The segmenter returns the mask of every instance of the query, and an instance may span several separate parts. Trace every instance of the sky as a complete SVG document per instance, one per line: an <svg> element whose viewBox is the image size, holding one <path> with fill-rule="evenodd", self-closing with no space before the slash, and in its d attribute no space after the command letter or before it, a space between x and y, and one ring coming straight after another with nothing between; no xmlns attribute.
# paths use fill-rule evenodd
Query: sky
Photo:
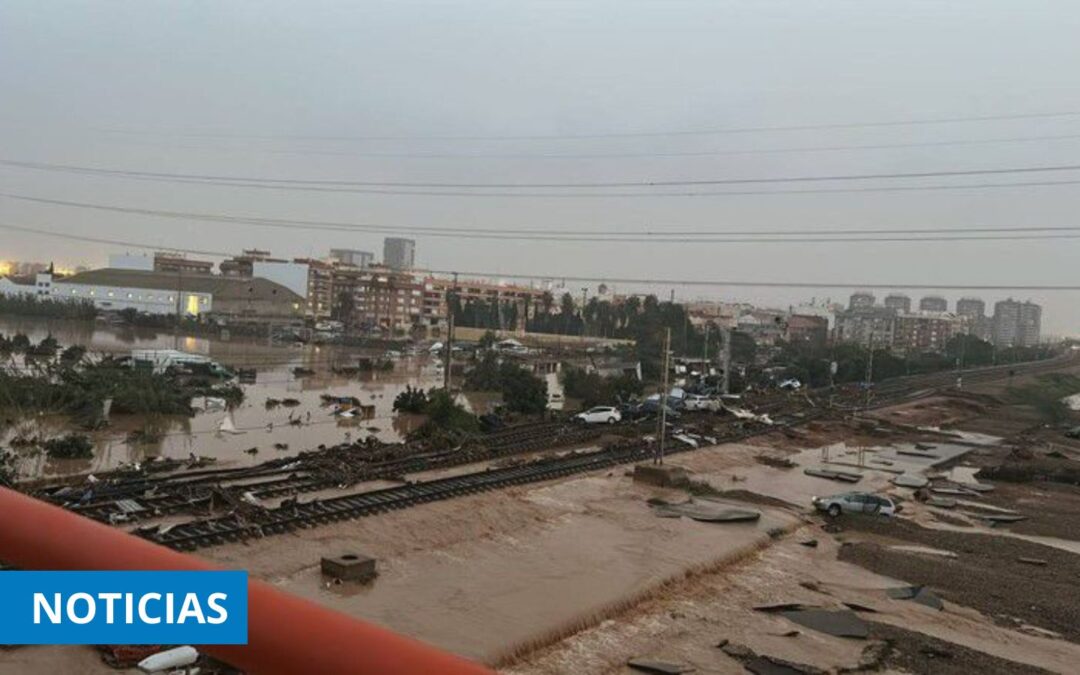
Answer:
<svg viewBox="0 0 1080 675"><path fill-rule="evenodd" d="M757 0L377 2L5 0L0 8L0 160L153 172L302 180L425 183L627 183L956 171L1080 164L1080 114L927 124L776 130L786 127L1079 112L1080 2L973 0L887 2L872 0ZM624 189L616 196L566 196L589 190L519 190L534 195L432 195L272 189L39 170L0 164L0 193L116 207L374 225L389 231L410 227L642 232L1075 226L1080 184L994 188L838 192L819 189L1080 180L1080 171L864 181L658 189L690 195L638 195L656 188ZM561 241L410 235L417 240L417 263L432 269L597 277L907 285L1077 285L1077 239L906 242L795 242L769 243ZM381 251L384 233L277 228L42 204L0 196L0 223L156 247L230 251L259 246L282 256L324 256L331 246ZM101 266L124 247L0 230L0 258ZM1044 305L1044 333L1080 334L1080 294L1072 291L944 291L945 297L1029 298ZM811 298L844 299L852 289L675 287L677 298L712 298L784 307ZM772 130L705 133L752 127Z"/></svg>

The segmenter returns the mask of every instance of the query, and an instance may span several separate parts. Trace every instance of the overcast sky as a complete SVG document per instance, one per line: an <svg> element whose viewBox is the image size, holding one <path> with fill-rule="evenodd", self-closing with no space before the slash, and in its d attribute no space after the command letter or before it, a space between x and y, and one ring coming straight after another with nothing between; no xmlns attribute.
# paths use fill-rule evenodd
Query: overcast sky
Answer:
<svg viewBox="0 0 1080 675"><path fill-rule="evenodd" d="M813 1L410 2L4 0L0 13L0 158L148 171L302 179L474 183L655 181L933 171L1080 164L1080 116L944 124L731 134L520 140L431 140L435 137L556 136L782 126L1079 111L1080 4L1073 0ZM675 197L509 198L305 192L156 182L0 167L0 192L117 206L399 226L643 230L1074 226L1080 185L993 189ZM770 244L600 243L450 239L417 236L419 264L441 269L603 276L904 284L1077 284L1077 240ZM286 256L323 256L331 246L381 251L383 234L286 230L75 209L0 199L0 223L169 247L229 250L258 246ZM0 258L103 265L113 247L0 231ZM1076 293L1023 292L1044 305L1044 332L1080 333L1080 304ZM714 296L781 306L812 297L846 297L847 290L721 289ZM859 185L916 185L1080 179L1076 172L868 182ZM806 152L760 152L800 148L1071 136L1033 141ZM675 290L683 298L714 294L698 288ZM989 305L1010 293L982 292Z"/></svg>

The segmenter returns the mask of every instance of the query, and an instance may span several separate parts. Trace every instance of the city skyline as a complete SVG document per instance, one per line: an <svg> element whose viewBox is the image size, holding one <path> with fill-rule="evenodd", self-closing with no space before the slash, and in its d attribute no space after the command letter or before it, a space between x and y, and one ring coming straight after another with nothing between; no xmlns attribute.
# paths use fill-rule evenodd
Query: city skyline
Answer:
<svg viewBox="0 0 1080 675"><path fill-rule="evenodd" d="M1080 99L1061 64L1076 61L1080 7L1021 12L1002 0L925 5L917 12L829 2L784 7L701 2L640 3L613 13L606 4L478 3L452 9L439 3L377 4L365 10L318 2L302 11L291 3L267 2L257 12L211 4L197 12L139 4L42 6L18 0L0 7L0 83L11 101L0 118L1 159L113 170L305 180L451 184L644 182L963 171L1074 165L1080 148L1075 115ZM1048 171L1037 176L966 177L681 188L666 191L760 193L729 196L623 197L549 197L442 196L309 190L233 186L1 165L6 194L147 211L122 212L0 198L0 223L156 246L234 251L253 246L308 257L334 247L378 251L385 232L307 231L288 227L302 220L379 226L417 240L419 267L560 275L904 284L1061 285L1071 282L1076 243L1070 239L874 242L707 243L474 239L407 232L418 227L642 232L940 228L946 230L1067 225L1074 191L1070 185L967 189L971 183L1069 182L1076 172ZM112 246L5 231L1 257L101 264ZM1054 333L1080 331L1080 315L1073 291L1038 296ZM725 292L731 300L782 307L830 291L762 288ZM153 215L158 210L280 219L275 227ZM372 188L423 193L425 188Z"/></svg>

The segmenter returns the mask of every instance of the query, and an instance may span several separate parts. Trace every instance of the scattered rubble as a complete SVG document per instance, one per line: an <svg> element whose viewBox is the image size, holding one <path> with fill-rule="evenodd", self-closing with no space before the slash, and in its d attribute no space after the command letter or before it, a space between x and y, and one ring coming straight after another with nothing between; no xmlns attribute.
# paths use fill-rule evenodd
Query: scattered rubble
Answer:
<svg viewBox="0 0 1080 675"><path fill-rule="evenodd" d="M632 659L626 663L632 669L657 675L680 675L684 673L689 673L695 670L692 666L661 661L642 659Z"/></svg>
<svg viewBox="0 0 1080 675"><path fill-rule="evenodd" d="M854 483L858 482L862 479L862 475L857 473L832 470L816 468L806 468L803 473L807 475L817 477L849 483Z"/></svg>
<svg viewBox="0 0 1080 675"><path fill-rule="evenodd" d="M847 637L859 639L866 639L869 634L869 626L850 609L838 610L816 609L799 609L790 611L783 611L779 614L789 620L811 629L839 637Z"/></svg>

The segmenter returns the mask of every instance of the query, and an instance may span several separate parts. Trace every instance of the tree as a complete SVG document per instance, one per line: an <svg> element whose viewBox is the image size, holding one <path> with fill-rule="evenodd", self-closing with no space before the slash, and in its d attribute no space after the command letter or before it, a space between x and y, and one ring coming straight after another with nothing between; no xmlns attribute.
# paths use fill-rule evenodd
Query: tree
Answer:
<svg viewBox="0 0 1080 675"><path fill-rule="evenodd" d="M475 366L466 373L464 380L464 389L471 391L500 391L500 382L499 355L494 351L486 351Z"/></svg>
<svg viewBox="0 0 1080 675"><path fill-rule="evenodd" d="M583 409L599 405L609 405L617 401L626 401L643 393L644 384L633 375L622 375L614 377L604 377L595 372L589 373L579 368L568 368L563 371L561 377L565 395L569 398L580 399Z"/></svg>
<svg viewBox="0 0 1080 675"><path fill-rule="evenodd" d="M569 334L570 323L575 313L575 305L573 297L568 291L562 295L560 305L560 312L563 327L562 334Z"/></svg>
<svg viewBox="0 0 1080 675"><path fill-rule="evenodd" d="M504 404L510 411L528 414L536 414L543 413L547 407L548 396L546 383L529 371L522 367L511 363L504 363L500 369L501 388Z"/></svg>
<svg viewBox="0 0 1080 675"><path fill-rule="evenodd" d="M756 343L750 335L739 331L732 330L729 334L731 339L731 360L743 363L753 363L756 355L757 347Z"/></svg>
<svg viewBox="0 0 1080 675"><path fill-rule="evenodd" d="M498 353L494 351L487 351L473 369L466 373L464 385L467 390L476 391L497 391L502 394L504 404L510 411L533 414L543 412L547 406L547 384L527 369L515 363L509 362L500 363Z"/></svg>
<svg viewBox="0 0 1080 675"><path fill-rule="evenodd" d="M480 339L479 343L479 347L483 350L487 351L492 349L495 345L497 341L497 337L493 330L487 330Z"/></svg>
<svg viewBox="0 0 1080 675"><path fill-rule="evenodd" d="M541 305L544 315L550 315L552 307L554 306L554 295L549 291L545 290L541 297Z"/></svg>
<svg viewBox="0 0 1080 675"><path fill-rule="evenodd" d="M994 347L991 343L969 334L954 335L947 343L945 350L950 359L956 360L962 358L963 366L975 366L992 364L994 360Z"/></svg>

